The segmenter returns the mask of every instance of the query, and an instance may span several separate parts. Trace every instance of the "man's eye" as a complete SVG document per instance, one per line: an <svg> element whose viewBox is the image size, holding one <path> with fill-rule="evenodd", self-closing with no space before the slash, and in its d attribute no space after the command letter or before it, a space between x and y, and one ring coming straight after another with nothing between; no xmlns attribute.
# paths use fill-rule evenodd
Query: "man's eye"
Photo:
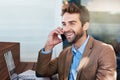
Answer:
<svg viewBox="0 0 120 80"><path fill-rule="evenodd" d="M62 24L63 27L67 26L65 25L67 24Z"/></svg>
<svg viewBox="0 0 120 80"><path fill-rule="evenodd" d="M71 23L71 25L75 25L75 23Z"/></svg>

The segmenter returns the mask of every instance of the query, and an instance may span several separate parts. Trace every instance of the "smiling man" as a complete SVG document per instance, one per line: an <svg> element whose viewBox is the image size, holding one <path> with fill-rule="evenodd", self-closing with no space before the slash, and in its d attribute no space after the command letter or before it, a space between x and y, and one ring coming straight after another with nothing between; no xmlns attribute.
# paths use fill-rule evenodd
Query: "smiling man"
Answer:
<svg viewBox="0 0 120 80"><path fill-rule="evenodd" d="M62 13L62 27L59 27L55 29L49 33L47 41L43 49L41 49L39 53L38 58L36 69L36 76L39 77L49 77L57 73L58 73L58 76L59 80L116 80L116 60L114 51L112 47L112 46L109 45L94 39L93 37L87 34L87 31L89 27L89 13L87 9L83 6L78 6L73 3L69 3L69 4L63 6ZM58 35L62 35L60 34L65 35L65 36L68 42L72 44L72 46L67 47L64 49L63 50L58 57L52 60L51 57L53 48L58 44L62 42L62 39L59 38Z"/></svg>

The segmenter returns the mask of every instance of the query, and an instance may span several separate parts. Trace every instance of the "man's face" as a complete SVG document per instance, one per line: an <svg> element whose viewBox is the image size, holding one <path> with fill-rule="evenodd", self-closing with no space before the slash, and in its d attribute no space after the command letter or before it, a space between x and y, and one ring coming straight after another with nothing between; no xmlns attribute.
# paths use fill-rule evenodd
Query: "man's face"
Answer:
<svg viewBox="0 0 120 80"><path fill-rule="evenodd" d="M79 17L80 19L80 15L76 13L72 14L68 13L66 13L63 15L62 22L64 33L65 37L66 35L66 39L67 39L69 43L74 43L83 36L84 32L83 30L82 23L81 24Z"/></svg>

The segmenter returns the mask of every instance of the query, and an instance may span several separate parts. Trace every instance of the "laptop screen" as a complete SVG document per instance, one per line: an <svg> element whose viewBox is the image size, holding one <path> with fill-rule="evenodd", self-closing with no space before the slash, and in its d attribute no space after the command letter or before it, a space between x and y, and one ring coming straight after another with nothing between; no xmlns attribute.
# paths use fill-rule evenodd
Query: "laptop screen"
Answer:
<svg viewBox="0 0 120 80"><path fill-rule="evenodd" d="M7 67L9 75L11 80L16 80L14 79L18 76L17 75L15 72L15 67L14 60L12 54L12 53L13 52L9 51L4 54L4 55Z"/></svg>

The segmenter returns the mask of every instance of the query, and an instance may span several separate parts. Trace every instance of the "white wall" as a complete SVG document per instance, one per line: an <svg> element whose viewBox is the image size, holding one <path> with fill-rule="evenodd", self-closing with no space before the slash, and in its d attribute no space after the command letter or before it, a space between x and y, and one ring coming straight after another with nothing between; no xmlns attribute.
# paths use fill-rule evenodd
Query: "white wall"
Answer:
<svg viewBox="0 0 120 80"><path fill-rule="evenodd" d="M60 24L61 17L60 15L61 9L61 5L62 1L60 0L0 0L0 43L1 41L14 42L20 42L21 56L21 61L35 61L37 60L38 52L44 45L44 44L46 41L46 40L48 33L58 25ZM58 49L56 47L55 52L57 52L62 49L61 48L60 46Z"/></svg>

